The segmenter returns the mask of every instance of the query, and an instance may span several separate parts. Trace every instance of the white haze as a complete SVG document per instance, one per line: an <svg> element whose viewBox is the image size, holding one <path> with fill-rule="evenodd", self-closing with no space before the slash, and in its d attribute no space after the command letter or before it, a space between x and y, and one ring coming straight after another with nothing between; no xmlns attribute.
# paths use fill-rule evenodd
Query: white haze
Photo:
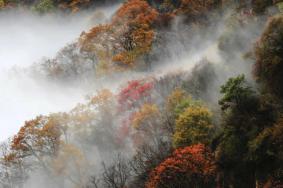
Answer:
<svg viewBox="0 0 283 188"><path fill-rule="evenodd" d="M85 12L78 15L67 16L51 14L51 15L40 16L33 13L29 13L18 10L18 11L0 13L0 141L4 140L16 133L23 124L25 120L31 119L40 114L47 114L53 112L64 111L68 110L84 98L86 91L75 89L77 88L65 88L48 85L41 85L25 75L12 71L13 67L26 67L41 59L43 57L54 57L58 51L68 43L73 42L80 34L83 30L87 30L94 25L102 22L108 19L118 6L112 7L90 12Z"/></svg>
<svg viewBox="0 0 283 188"><path fill-rule="evenodd" d="M40 85L34 80L21 73L21 70L17 75L10 69L14 66L26 67L39 60L44 56L49 57L54 57L57 51L64 46L78 37L80 33L96 23L92 13L85 13L81 15L67 18L52 15L41 17L30 14L17 13L0 15L0 69L2 69L0 73L0 141L16 133L25 120L28 120L40 114L47 114L52 112L67 111L83 99L87 91L83 90L78 87L57 86L53 84L44 84ZM215 96L219 93L219 85L226 80L227 77L237 74L250 72L250 68L242 62L242 52L237 53L238 58L234 61L231 57L228 62L220 56L217 45L219 37L223 34L225 28L224 24L225 18L223 18L211 32L211 36L202 37L202 33L195 34L193 38L183 37L181 36L187 34L181 29L173 25L172 32L175 35L166 47L161 48L168 48L168 55L152 66L152 70L134 74L128 73L115 75L110 78L106 78L99 80L96 87L107 87L108 85L112 88L129 79L151 76L163 76L170 72L177 70L188 71L204 57L216 63L222 68L218 73L220 83L214 84L218 87L210 86L214 89L207 94ZM32 174L25 187L33 188L42 187L52 187L48 178L38 170ZM89 155L96 164L99 170L99 153L87 150L85 155ZM263 28L257 26L248 30L244 30L245 35L252 39L255 32ZM89 165L85 170L94 173L95 169ZM106 9L108 13L106 17L110 15L115 8L110 9ZM75 173L73 169L68 172ZM236 53L238 48L234 46Z"/></svg>

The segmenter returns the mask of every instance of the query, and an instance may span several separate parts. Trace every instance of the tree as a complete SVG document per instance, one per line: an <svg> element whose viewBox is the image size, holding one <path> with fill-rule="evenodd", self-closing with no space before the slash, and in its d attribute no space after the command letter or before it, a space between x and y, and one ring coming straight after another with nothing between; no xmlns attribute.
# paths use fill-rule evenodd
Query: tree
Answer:
<svg viewBox="0 0 283 188"><path fill-rule="evenodd" d="M31 157L38 162L39 165L47 170L49 170L44 160L43 161L44 157L52 157L56 155L58 151L60 143L60 138L62 134L60 124L60 115L55 114L48 117L43 116L39 116L32 120L25 122L25 124L20 130L16 136L15 135L12 141L11 148L15 153L17 157L22 158Z"/></svg>
<svg viewBox="0 0 283 188"><path fill-rule="evenodd" d="M155 145L145 144L137 148L135 153L131 161L130 160L130 165L132 170L133 176L131 183L130 182L130 187L137 188L144 188L145 184L148 179L150 175L150 172L163 161L172 153L172 144L166 140L165 142L164 139L158 138L158 140L156 144Z"/></svg>
<svg viewBox="0 0 283 188"><path fill-rule="evenodd" d="M152 27L153 23L157 20L158 12L153 8L144 0L129 0L118 10L113 19L113 23L115 27L120 28L125 28L120 38L120 43L122 47L113 57L113 62L120 62L126 65L132 65L136 61L138 57L145 55L150 52L152 44L154 40L154 35L155 35L154 31Z"/></svg>
<svg viewBox="0 0 283 188"><path fill-rule="evenodd" d="M206 59L201 59L192 69L190 74L184 81L183 85L183 89L186 91L194 98L202 100L206 102L216 102L214 98L212 97L214 88L216 84L215 84L218 77L216 73L216 68L214 64ZM217 93L213 94L216 95ZM207 94L210 93L209 95Z"/></svg>
<svg viewBox="0 0 283 188"><path fill-rule="evenodd" d="M40 0L40 1L36 3L33 7L33 10L37 12L42 14L53 11L55 8L53 0Z"/></svg>
<svg viewBox="0 0 283 188"><path fill-rule="evenodd" d="M121 110L132 110L132 109L140 107L143 103L150 103L151 101L151 92L153 88L154 84L150 81L144 80L133 80L128 82L127 86L121 89L118 95L118 102L120 106Z"/></svg>
<svg viewBox="0 0 283 188"><path fill-rule="evenodd" d="M176 121L176 125L175 130L173 137L173 141L175 149L176 148L183 147L199 143L208 144L210 143L214 132L214 128L212 124L211 113L208 109L202 106L193 106L185 109L183 113L180 114Z"/></svg>
<svg viewBox="0 0 283 188"><path fill-rule="evenodd" d="M258 14L263 13L264 13L265 10L270 6L272 6L274 1L266 0L252 0L251 4L252 4L253 11Z"/></svg>
<svg viewBox="0 0 283 188"><path fill-rule="evenodd" d="M17 135L14 136L9 144L9 146L3 154L1 162L4 168L6 174L6 178L10 178L10 183L13 187L17 185L22 186L27 179L29 172L35 169L42 169L51 179L57 179L53 175L53 170L50 165L54 157L56 157L59 151L61 142L61 136L63 133L63 127L61 127L61 114L53 114L49 116L39 116L32 120L26 121L24 126L20 130ZM1 173L3 172L1 168Z"/></svg>
<svg viewBox="0 0 283 188"><path fill-rule="evenodd" d="M129 165L128 166L128 161L125 159L120 155L118 155L115 159L112 165L111 165L107 167L104 162L103 165L103 167L104 171L102 175L103 185L103 187L112 188L123 188L127 187L128 182L131 176L131 169Z"/></svg>
<svg viewBox="0 0 283 188"><path fill-rule="evenodd" d="M201 144L197 144L199 145L195 145L175 150L171 157L169 157L161 163L151 172L148 180L145 187L148 188L161 188L184 187L215 187L216 171L215 163L213 157L213 155L208 148Z"/></svg>
<svg viewBox="0 0 283 188"><path fill-rule="evenodd" d="M260 167L256 163L256 162L250 154L249 143L259 135L264 128L272 125L276 116L275 117L273 106L266 101L263 100L251 87L245 79L245 75L241 75L234 78L230 78L221 88L221 92L223 96L219 103L221 105L222 113L222 130L218 138L218 145L216 150L218 163L222 170L225 178L223 180L224 187L229 185L239 187L255 187L257 177L256 173L261 171ZM237 179L233 178L237 176Z"/></svg>
<svg viewBox="0 0 283 188"><path fill-rule="evenodd" d="M155 123L151 123L149 122L154 122L154 121L158 120L158 115L159 117L160 113L156 105L146 104L144 104L138 112L136 112L132 118L132 123L134 127L134 128L139 129L153 129L155 125ZM148 127L147 128L145 124L146 124L150 123L149 124L151 125Z"/></svg>
<svg viewBox="0 0 283 188"><path fill-rule="evenodd" d="M166 109L171 112L176 112L176 109L184 105L180 105L181 103L185 103L185 101L192 101L191 95L190 97L183 89L177 88L176 89L172 91L172 92L167 98L166 105ZM174 114L174 119L176 118L178 114Z"/></svg>
<svg viewBox="0 0 283 188"><path fill-rule="evenodd" d="M220 91L223 95L223 96L219 102L223 111L225 111L229 109L234 109L239 111L244 110L248 110L246 104L248 102L253 98L254 98L255 93L246 81L244 75L240 75L234 78L231 78L222 86Z"/></svg>
<svg viewBox="0 0 283 188"><path fill-rule="evenodd" d="M163 124L163 123L160 112L157 106L153 104L144 104L140 109L140 110L132 114L131 118L132 122L131 123L134 129L133 128L132 138L136 147L147 144L148 145L157 145L159 140L161 139L168 140L169 133L167 131Z"/></svg>
<svg viewBox="0 0 283 188"><path fill-rule="evenodd" d="M0 148L1 154L0 163L0 184L2 187L9 188L19 187L19 188L23 187L24 182L27 180L28 176L28 166L21 158L17 158L16 154L12 151L11 150L10 145L10 141L5 142L1 143Z"/></svg>
<svg viewBox="0 0 283 188"><path fill-rule="evenodd" d="M5 7L5 1L4 0L0 0L0 9Z"/></svg>
<svg viewBox="0 0 283 188"><path fill-rule="evenodd" d="M282 187L282 182L283 176L282 172L283 166L282 167L283 155L283 149L282 145L283 141L282 137L283 131L283 121L282 117L277 120L275 124L270 127L267 127L258 134L256 138L255 138L249 142L250 155L256 163L258 170L258 181L262 184L271 184L270 187L275 187L280 185L280 183Z"/></svg>
<svg viewBox="0 0 283 188"><path fill-rule="evenodd" d="M67 180L72 184L77 187L85 187L88 182L88 164L86 159L83 153L79 148L72 144L61 144L61 147L59 153L58 151L58 155L53 158L51 163L50 165L57 180L61 181L62 179ZM62 183L60 181L61 185L62 187ZM60 186L59 182L58 183Z"/></svg>
<svg viewBox="0 0 283 188"><path fill-rule="evenodd" d="M165 125L167 130L172 134L174 133L175 125L175 121L178 116L183 109L180 109L184 107L184 105L182 104L187 103L184 101L192 101L190 96L183 90L179 88L175 88L171 93L171 94L166 97L164 110L163 110L162 114L164 121L164 125Z"/></svg>
<svg viewBox="0 0 283 188"><path fill-rule="evenodd" d="M246 157L248 152L248 148L247 144L250 136L249 133L252 133L256 128L256 127L252 121L253 115L258 107L258 102L254 92L245 79L245 75L241 75L235 78L231 78L222 86L220 91L223 95L219 103L223 112L223 126L221 140L218 147L218 159L220 164L224 170L224 174L233 174L238 176L238 180L231 178L229 181L229 176L227 176L227 183L231 185L238 186L253 186L255 180L249 180L250 176L253 176L254 171L250 165Z"/></svg>
<svg viewBox="0 0 283 188"><path fill-rule="evenodd" d="M94 53L98 58L99 68L102 68L104 73L111 72L111 70L120 71L126 70L134 67L141 66L149 62L144 62L144 58L150 53L152 45L155 39L155 32L153 28L154 23L157 19L159 13L144 0L129 0L124 3L117 11L109 24L95 27L88 32L83 34L80 41L82 45L82 50L86 50L90 53Z"/></svg>
<svg viewBox="0 0 283 188"><path fill-rule="evenodd" d="M204 22L205 24L207 23L208 13L215 9L216 7L220 5L220 1L216 0L182 0L180 6L177 10L177 13L186 16L188 22L193 23L199 23L203 24Z"/></svg>
<svg viewBox="0 0 283 188"><path fill-rule="evenodd" d="M109 157L113 157L112 156L113 151L117 150L125 146L123 145L119 145L119 142L117 142L117 138L116 131L118 126L116 126L117 122L115 122L116 118L117 111L117 106L116 99L113 93L107 89L104 89L99 92L93 97L91 99L89 105L91 109L95 112L91 122L91 129L86 132L90 133L87 142L93 143L98 149L100 153L99 153L105 160Z"/></svg>
<svg viewBox="0 0 283 188"><path fill-rule="evenodd" d="M283 40L283 16L279 15L271 18L266 27L258 42L256 43L255 48L255 53L256 63L254 69L254 74L258 82L263 85L266 92L271 93L280 98L283 98L283 89L282 85L283 79L283 45L281 41Z"/></svg>

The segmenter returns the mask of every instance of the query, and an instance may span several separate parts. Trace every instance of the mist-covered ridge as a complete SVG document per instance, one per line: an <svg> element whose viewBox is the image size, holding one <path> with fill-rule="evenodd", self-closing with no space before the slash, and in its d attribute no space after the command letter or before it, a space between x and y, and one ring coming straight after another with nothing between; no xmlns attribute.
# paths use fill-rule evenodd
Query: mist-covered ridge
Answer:
<svg viewBox="0 0 283 188"><path fill-rule="evenodd" d="M79 0L23 0L0 0L0 125L1 130L0 187L9 188L173 188L181 187L220 188L232 187L257 188L282 187L283 151L282 144L283 123L282 119L283 79L283 0L242 0L238 1L222 0L129 0L125 1Z"/></svg>

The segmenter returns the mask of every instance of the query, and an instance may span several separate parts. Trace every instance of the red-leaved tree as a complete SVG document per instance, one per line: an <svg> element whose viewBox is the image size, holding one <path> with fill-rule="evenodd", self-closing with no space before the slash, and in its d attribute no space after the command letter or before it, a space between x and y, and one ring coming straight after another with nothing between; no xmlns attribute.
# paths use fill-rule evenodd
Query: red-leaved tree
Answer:
<svg viewBox="0 0 283 188"><path fill-rule="evenodd" d="M149 81L141 80L134 80L129 82L128 81L128 85L125 88L121 89L120 93L118 95L118 102L120 106L121 110L128 110L133 108L138 107L142 104L148 102L149 104L150 100L150 97L151 91L153 88L153 83Z"/></svg>
<svg viewBox="0 0 283 188"><path fill-rule="evenodd" d="M215 187L216 172L216 168L214 162L213 156L211 152L207 147L201 144L191 146L175 150L172 156L168 158L164 161L151 172L149 179L146 184L146 188L161 188L184 187Z"/></svg>

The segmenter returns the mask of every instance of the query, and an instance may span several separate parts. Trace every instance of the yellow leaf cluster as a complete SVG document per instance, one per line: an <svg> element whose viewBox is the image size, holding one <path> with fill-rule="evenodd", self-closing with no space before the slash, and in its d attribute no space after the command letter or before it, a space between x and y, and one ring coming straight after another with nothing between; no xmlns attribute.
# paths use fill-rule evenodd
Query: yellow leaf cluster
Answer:
<svg viewBox="0 0 283 188"><path fill-rule="evenodd" d="M188 107L182 114L181 113L176 121L176 123L175 132L173 136L173 143L175 148L187 146L194 144L200 143L207 144L209 143L210 135L211 135L213 131L212 120L211 121L212 116L211 112L205 107L201 106L195 106L191 107Z"/></svg>
<svg viewBox="0 0 283 188"><path fill-rule="evenodd" d="M138 128L146 121L150 121L150 120L155 118L159 116L160 114L160 113L157 106L153 104L144 104L138 112L134 115L132 123L134 128Z"/></svg>

